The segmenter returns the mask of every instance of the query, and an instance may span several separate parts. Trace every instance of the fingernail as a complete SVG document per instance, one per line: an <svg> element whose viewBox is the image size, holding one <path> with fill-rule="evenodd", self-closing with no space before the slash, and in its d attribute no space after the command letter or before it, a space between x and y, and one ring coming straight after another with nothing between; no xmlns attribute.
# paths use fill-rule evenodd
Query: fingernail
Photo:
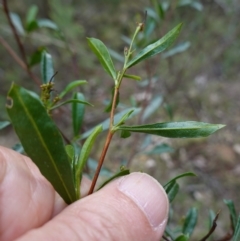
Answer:
<svg viewBox="0 0 240 241"><path fill-rule="evenodd" d="M154 229L158 229L160 227L164 226L167 221L168 213L168 199L166 194L163 188L155 179L148 175L143 173L133 173L121 178L119 181L118 186L119 190L135 202L135 203L142 211L146 217L150 224Z"/></svg>

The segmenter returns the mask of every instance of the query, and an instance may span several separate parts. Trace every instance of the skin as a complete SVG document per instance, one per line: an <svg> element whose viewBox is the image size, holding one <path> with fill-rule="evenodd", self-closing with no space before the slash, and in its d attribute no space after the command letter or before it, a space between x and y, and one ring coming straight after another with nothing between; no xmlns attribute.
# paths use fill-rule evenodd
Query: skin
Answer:
<svg viewBox="0 0 240 241"><path fill-rule="evenodd" d="M101 240L116 240L147 241L145 240L159 241L164 231L168 213L168 203L166 195L162 188L152 177L142 173L132 173L128 179L119 179L112 182L99 191L76 202L68 206L64 202L61 198L54 190L50 183L43 177L33 162L27 157L6 148L0 146L0 241L7 241L16 240L20 241L45 240L64 241L68 240L75 241L90 240L88 241ZM146 202L151 215L146 214L135 199L140 194L141 198L146 199L142 191L138 193L137 188L125 190L125 186L130 187L138 182L143 184L140 185L153 186L156 190L153 189L147 196L150 201ZM87 193L90 184L90 180L84 179L81 188L82 193ZM151 203L152 199L157 199L157 203L161 203L161 207L159 207L158 216L155 215L156 205ZM156 219L157 225L154 224Z"/></svg>

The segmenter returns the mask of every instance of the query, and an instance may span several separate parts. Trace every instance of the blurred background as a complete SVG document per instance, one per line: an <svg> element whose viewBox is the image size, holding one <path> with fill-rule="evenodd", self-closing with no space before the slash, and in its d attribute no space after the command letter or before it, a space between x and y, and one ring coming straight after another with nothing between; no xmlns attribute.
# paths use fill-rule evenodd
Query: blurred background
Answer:
<svg viewBox="0 0 240 241"><path fill-rule="evenodd" d="M138 37L134 46L137 51L160 38L182 21L183 25L181 33L172 47L161 54L131 69L130 73L141 76L142 80L138 82L128 79L124 80L120 94L119 110L132 107L142 107L140 114L128 122L137 124L171 121L192 120L226 125L226 127L209 138L193 139L172 139L134 134L126 140L121 139L116 135L108 152L105 165L106 175L111 171L116 173L121 165L128 165L131 171L143 171L151 174L163 184L176 175L189 171L196 173L197 177L189 177L182 180L181 189L173 204L175 222L181 222L181 218L190 206L198 207L200 216L195 234L197 238L202 232L206 233L208 214L209 209L222 211L219 221L218 235L224 234L229 228L229 219L223 199L232 199L240 210L240 105L240 66L240 5L239 0L171 0L161 1L140 0L136 1L118 0L53 0L49 1L28 0L24 1L7 1L27 54L29 63L33 60L33 55L45 49L52 55L55 69L58 73L55 79L55 89L58 93L69 83L74 80L87 80L88 84L80 89L87 100L94 104L94 108L87 107L84 122L84 132L110 116L104 110L111 97L112 81L103 69L87 44L86 37L94 37L102 40L109 49L117 69L121 69L124 50L128 45L138 23L144 21L146 9L147 15L144 31ZM0 121L8 120L5 105L7 92L12 82L39 93L39 88L20 67L1 43L0 45ZM53 117L69 138L71 137L71 114L70 107L64 107L53 113ZM0 36L21 56L1 5L0 24ZM40 28L26 29L26 17L28 10L37 8L36 19L49 19L56 25ZM0 131L0 145L12 147L19 141L10 126ZM92 155L93 162L98 159L104 140L105 133L103 133ZM40 78L40 64L32 62L31 70Z"/></svg>

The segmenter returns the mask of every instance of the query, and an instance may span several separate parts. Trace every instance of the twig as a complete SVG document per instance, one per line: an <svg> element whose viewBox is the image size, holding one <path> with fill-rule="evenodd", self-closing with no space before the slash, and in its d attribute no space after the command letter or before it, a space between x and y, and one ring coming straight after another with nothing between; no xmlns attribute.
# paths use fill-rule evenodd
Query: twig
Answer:
<svg viewBox="0 0 240 241"><path fill-rule="evenodd" d="M27 71L27 67L26 65L19 57L16 53L3 38L0 35L0 42L3 46L13 58L20 66L21 67L26 71Z"/></svg>
<svg viewBox="0 0 240 241"><path fill-rule="evenodd" d="M106 139L105 144L100 157L96 171L94 175L94 177L90 188L88 194L89 195L93 193L97 180L102 166L108 149L112 138L114 134L111 130L112 127L114 123L114 113L116 105L117 97L119 90L120 89L116 88L114 90L114 95L112 103L112 107L110 117L110 122L108 134Z"/></svg>
<svg viewBox="0 0 240 241"><path fill-rule="evenodd" d="M7 3L7 0L2 0L3 6L4 11L8 21L13 33L18 46L20 52L22 56L23 61L19 61L20 58L19 58L15 52L13 55L14 50L8 45L8 48L6 48L6 44L4 45L5 47L8 51L10 53L9 49L11 49L11 54L17 62L28 74L38 86L42 83L41 82L31 71L28 65L27 60L26 54L24 48L24 47L20 39L16 29L11 19ZM25 65L26 66L21 65L23 64L19 62L23 62ZM3 42L2 40L1 43Z"/></svg>
<svg viewBox="0 0 240 241"><path fill-rule="evenodd" d="M16 29L11 19L7 3L7 0L3 0L2 3L3 1L3 8L7 18L10 26L14 35L16 41L21 54L24 62L27 63L27 60L24 48L19 37Z"/></svg>
<svg viewBox="0 0 240 241"><path fill-rule="evenodd" d="M220 212L220 210L216 215L216 216L213 221L211 229L209 231L206 236L205 236L200 240L198 241L206 241L208 237L212 236L211 235L215 230L217 226L217 220L219 216Z"/></svg>

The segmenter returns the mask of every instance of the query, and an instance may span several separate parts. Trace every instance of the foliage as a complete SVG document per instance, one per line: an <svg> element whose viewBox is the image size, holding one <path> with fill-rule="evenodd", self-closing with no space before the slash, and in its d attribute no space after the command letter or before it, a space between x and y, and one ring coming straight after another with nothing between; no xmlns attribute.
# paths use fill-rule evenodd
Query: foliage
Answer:
<svg viewBox="0 0 240 241"><path fill-rule="evenodd" d="M93 191L114 133L121 132L121 138L129 138L132 132L146 133L171 138L193 138L206 137L225 126L223 125L191 121L154 123L131 125L125 125L125 121L140 113L142 122L148 119L162 103L162 98L154 97L143 109L131 108L117 113L117 108L121 100L120 95L121 85L125 78L136 81L141 81L141 76L130 73L129 69L168 49L179 35L183 24L179 24L161 38L156 40L146 38L157 26L164 17L170 6L168 0L161 4L156 1L152 1L154 8L148 10L150 18L138 24L132 38L129 42L129 47L124 49L124 56L120 58L123 62L123 69L117 70L111 56L114 51L108 49L101 40L94 38L87 38L89 46L98 59L102 67L113 80L114 86L108 110L110 114L109 118L90 130L83 132L82 128L85 111L85 105L92 105L85 100L84 94L75 90L78 86L88 83L84 80L75 80L68 85L57 95L53 94L55 84L53 62L51 55L45 48L40 46L36 52L25 61L25 67L31 77L31 67L37 64L41 65L42 84L40 86L40 94L35 93L13 83L8 93L8 101L7 110L12 124L18 136L25 151L37 165L42 173L52 184L57 192L61 195L65 202L69 204L81 198L80 186L83 173L87 164L93 147L100 133L107 130L106 140L101 154L89 194ZM41 28L49 28L64 39L64 36L57 24L47 19L37 19L37 6L30 6L24 25L18 15L11 13L11 20L15 29L19 35L29 34ZM189 240L196 226L198 213L196 208L190 208L180 229L174 231L168 226L164 235L176 241ZM58 129L52 120L53 110L70 102L72 109L72 126L73 134L71 140L65 138L63 131ZM231 215L233 241L238 240L240 235L240 218L238 218L232 201L226 201ZM174 178L164 186L171 203L179 192L178 178L195 175L191 173L185 173ZM174 47L161 56L164 58L169 58L188 49L191 43L185 42ZM179 1L177 7L182 7L188 5L200 11L203 7L199 1ZM109 178L99 188L105 185L113 179L131 173L128 169L122 168L119 172ZM169 146L165 145L151 151L164 152L172 150ZM213 234L216 218L211 220L211 228L207 236ZM71 100L61 101L69 91L73 91ZM0 126L2 129L10 123L1 121ZM202 240L206 240L205 236Z"/></svg>

